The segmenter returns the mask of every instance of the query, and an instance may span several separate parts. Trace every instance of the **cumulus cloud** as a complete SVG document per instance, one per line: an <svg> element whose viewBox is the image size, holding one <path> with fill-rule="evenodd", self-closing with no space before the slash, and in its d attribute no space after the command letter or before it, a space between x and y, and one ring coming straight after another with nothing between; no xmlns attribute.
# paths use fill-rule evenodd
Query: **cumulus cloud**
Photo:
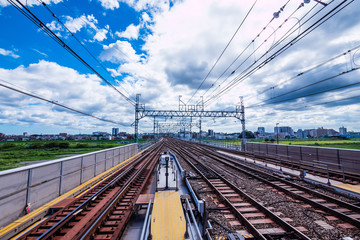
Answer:
<svg viewBox="0 0 360 240"><path fill-rule="evenodd" d="M115 34L119 37L129 39L129 40L134 39L138 39L139 35L140 25L135 26L134 24L130 24L126 29L125 31L121 32L115 32Z"/></svg>
<svg viewBox="0 0 360 240"><path fill-rule="evenodd" d="M82 29L86 29L88 28L92 29L92 31L88 31L89 34L93 34L93 39L88 41L93 42L97 41L100 42L107 38L107 34L108 34L110 30L110 26L106 24L105 28L99 28L98 25L98 21L94 16L93 14L89 15L81 15L80 17L74 18L70 16L65 16L65 22L66 30L58 21L54 20L51 22L46 24L46 25L49 29L53 31L60 37L63 32L65 36L69 34L66 29L74 33L80 32Z"/></svg>
<svg viewBox="0 0 360 240"><path fill-rule="evenodd" d="M81 74L70 68L64 67L52 62L44 61L26 66L20 66L12 70L0 69L0 82L20 89L25 91L29 91L46 98L94 115L113 120L129 125L132 121L132 109L125 102L120 95L108 86L103 84L97 76L90 74ZM44 124L47 126L66 126L72 129L77 129L96 128L97 120L80 115L61 108L1 87L0 90L0 110L2 117L0 123L5 124L25 124L30 122L36 124ZM113 124L102 123L103 126L113 126Z"/></svg>
<svg viewBox="0 0 360 240"><path fill-rule="evenodd" d="M140 56L136 54L136 52L133 48L130 43L126 41L121 41L119 40L114 43L112 43L108 45L104 45L103 47L104 51L100 54L100 59L103 61L109 61L113 63L133 62L137 62L140 60Z"/></svg>
<svg viewBox="0 0 360 240"><path fill-rule="evenodd" d="M41 2L40 2L36 0L22 0L19 2L21 2L26 6L30 7L34 6L41 5ZM42 2L46 3L47 4L57 4L63 1L61 0L43 0ZM7 0L0 0L0 7L5 7L10 5Z"/></svg>
<svg viewBox="0 0 360 240"><path fill-rule="evenodd" d="M139 12L145 10L150 9L154 11L163 11L169 8L169 0L160 1L156 0L98 0L105 9L109 9L112 10L116 9L120 7L120 3L125 3Z"/></svg>
<svg viewBox="0 0 360 240"><path fill-rule="evenodd" d="M17 58L21 57L20 56L16 54L12 51L10 50L6 50L2 48L0 48L0 55L7 56L9 56L16 59Z"/></svg>
<svg viewBox="0 0 360 240"><path fill-rule="evenodd" d="M98 20L92 15L83 15L77 18L73 18L70 16L66 16L66 20L65 25L71 32L75 33L79 31L84 27L89 26L94 29L97 29L96 25L98 22Z"/></svg>

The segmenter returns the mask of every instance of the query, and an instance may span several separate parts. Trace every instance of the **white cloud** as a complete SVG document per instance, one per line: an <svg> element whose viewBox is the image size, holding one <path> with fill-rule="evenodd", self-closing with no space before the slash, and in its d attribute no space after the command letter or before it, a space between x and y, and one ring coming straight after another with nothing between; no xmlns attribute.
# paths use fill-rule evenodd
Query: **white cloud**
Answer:
<svg viewBox="0 0 360 240"><path fill-rule="evenodd" d="M140 25L135 26L134 24L130 24L126 29L125 31L121 32L116 32L115 34L120 37L123 38L130 39L128 40L134 39L138 39L139 35Z"/></svg>
<svg viewBox="0 0 360 240"><path fill-rule="evenodd" d="M120 7L119 2L125 3L139 12L145 10L159 11L163 11L169 9L169 1L167 0L162 1L156 0L98 0L105 9L108 9L113 10L118 8Z"/></svg>
<svg viewBox="0 0 360 240"><path fill-rule="evenodd" d="M119 1L117 0L99 0L101 3L102 7L106 8L104 9L109 9L113 10L119 8Z"/></svg>
<svg viewBox="0 0 360 240"><path fill-rule="evenodd" d="M26 6L30 7L34 6L41 5L41 2L40 2L36 0L20 0L20 2ZM53 4L51 3L57 4L63 1L61 0L43 0L42 2L46 3L47 4ZM7 0L0 0L0 7L5 7L10 5Z"/></svg>
<svg viewBox="0 0 360 240"><path fill-rule="evenodd" d="M59 31L63 30L62 26L58 23L59 22L54 20L50 23L47 23L46 25L50 30L55 31Z"/></svg>
<svg viewBox="0 0 360 240"><path fill-rule="evenodd" d="M95 35L93 36L93 40L90 40L90 42L98 41L100 42L107 38L107 34L109 33L109 29L110 29L109 25L106 25L105 28L98 28L97 23L98 25L98 20L95 18L93 14L89 15L83 15L79 17L75 18L73 18L70 16L66 16L66 20L65 25L72 33L75 33L81 31L81 29L89 27L94 31L95 31ZM67 31L60 24L55 21L50 22L52 23L46 25L52 30L55 31ZM58 36L61 33L57 32Z"/></svg>
<svg viewBox="0 0 360 240"><path fill-rule="evenodd" d="M119 40L114 43L112 43L108 45L104 45L103 47L104 51L100 54L100 59L103 61L109 61L114 63L135 62L141 61L140 60L140 56L136 54L136 52L133 48L130 43L126 41L121 41Z"/></svg>
<svg viewBox="0 0 360 240"><path fill-rule="evenodd" d="M106 36L109 30L107 29L99 29L96 33L94 37L94 39L100 42L107 38Z"/></svg>
<svg viewBox="0 0 360 240"><path fill-rule="evenodd" d="M93 115L121 122L129 125L132 121L132 106L126 102L123 98L110 87L103 84L97 76L90 74L84 75L70 68L64 67L52 62L40 61L39 63L23 66L10 70L0 68L0 82L26 91L30 91L39 95ZM36 124L41 124L44 126L65 126L71 129L97 129L100 121L87 117L83 117L79 114L73 113L54 105L49 104L37 99L0 87L0 123L5 124L21 125L29 123ZM102 128L109 128L115 125L101 122ZM131 131L130 127L125 131Z"/></svg>
<svg viewBox="0 0 360 240"><path fill-rule="evenodd" d="M67 21L66 19L65 25L71 32L75 33L79 31L84 27L89 26L92 28L97 29L96 25L98 22L96 18L92 15L86 15L88 16L83 15L77 18L72 18L71 16L67 16Z"/></svg>
<svg viewBox="0 0 360 240"><path fill-rule="evenodd" d="M19 58L20 56L16 54L12 51L11 50L7 50L0 48L0 55L9 56L15 58Z"/></svg>

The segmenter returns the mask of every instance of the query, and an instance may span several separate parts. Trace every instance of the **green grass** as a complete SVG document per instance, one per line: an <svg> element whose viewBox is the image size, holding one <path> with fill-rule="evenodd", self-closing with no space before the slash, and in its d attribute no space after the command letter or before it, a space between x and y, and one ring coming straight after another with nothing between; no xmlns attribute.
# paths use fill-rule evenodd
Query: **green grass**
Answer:
<svg viewBox="0 0 360 240"><path fill-rule="evenodd" d="M27 162L43 160L50 160L62 158L65 156L59 156L59 155L82 154L118 146L126 145L128 143L119 143L122 141L116 140L110 140L92 141L41 141L19 142L0 142L0 171L28 165ZM68 148L53 147L49 147L51 142L56 142L61 143L68 142L69 144ZM146 142L143 140L138 142L141 143ZM134 142L133 141L129 141L129 144Z"/></svg>

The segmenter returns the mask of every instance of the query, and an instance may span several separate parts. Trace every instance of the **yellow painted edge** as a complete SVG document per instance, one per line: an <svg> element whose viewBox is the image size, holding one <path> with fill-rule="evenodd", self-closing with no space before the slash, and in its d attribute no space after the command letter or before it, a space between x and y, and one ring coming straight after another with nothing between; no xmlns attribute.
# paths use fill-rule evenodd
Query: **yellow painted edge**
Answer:
<svg viewBox="0 0 360 240"><path fill-rule="evenodd" d="M358 193L360 193L360 185L344 184L335 184L332 186L334 186L344 189Z"/></svg>
<svg viewBox="0 0 360 240"><path fill-rule="evenodd" d="M60 196L37 209L24 216L13 222L1 229L0 230L0 238L4 235L11 231L23 223L35 217L42 212L46 210L53 205L70 196L82 188L87 187L85 186L91 185L100 178L112 171L122 166L123 165L125 165L134 158L138 156L141 152L140 152L126 160L100 174L75 188ZM97 181L95 184L98 183Z"/></svg>

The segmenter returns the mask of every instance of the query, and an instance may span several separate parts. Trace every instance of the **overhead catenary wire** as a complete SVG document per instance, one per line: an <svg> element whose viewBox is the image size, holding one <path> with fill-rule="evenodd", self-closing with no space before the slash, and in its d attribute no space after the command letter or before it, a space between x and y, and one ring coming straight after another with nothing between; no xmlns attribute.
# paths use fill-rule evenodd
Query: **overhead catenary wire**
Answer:
<svg viewBox="0 0 360 240"><path fill-rule="evenodd" d="M135 106L135 101L129 98L124 94L120 91L105 78L80 56L69 46L58 36L51 30L25 6L18 0L12 1L14 0L8 0L8 2L12 5L24 15L37 26L49 36L66 50L77 59L90 70L95 73L98 77L112 88L117 92L127 101L134 106Z"/></svg>
<svg viewBox="0 0 360 240"><path fill-rule="evenodd" d="M41 96L37 95L33 93L28 92L9 86L2 83L0 83L0 86L11 90L28 96L47 102L58 106L77 113L94 118L98 120L106 122L111 123L118 125L129 127L128 125L122 124L118 122L95 116L95 115L81 111L72 107L70 107L58 102L59 101L50 100Z"/></svg>
<svg viewBox="0 0 360 240"><path fill-rule="evenodd" d="M281 82L277 84L270 87L268 87L264 90L255 95L249 96L245 99L248 100L252 98L257 97L267 92L283 85L286 83L296 79L305 75L309 73L338 59L344 56L346 56L359 49L360 49L360 45L357 45L357 46L333 57L321 63L320 63L308 68L304 71L300 72L294 76L283 81L279 81Z"/></svg>
<svg viewBox="0 0 360 240"><path fill-rule="evenodd" d="M217 59L205 77L202 81L198 88L197 89L187 102L187 105L191 100L196 94L200 89L213 70L225 52L236 35L240 29L251 12L255 5L257 1L258 0L255 0L251 7L248 11L244 18L242 20L235 32Z"/></svg>
<svg viewBox="0 0 360 240"><path fill-rule="evenodd" d="M264 60L255 67L249 70L254 64L248 67L245 71L250 70L246 74L242 75L240 74L234 78L233 82L222 89L214 96L210 98L205 102L209 104L210 99L212 102L222 96L226 92L233 87L243 81L247 78L270 62L274 59L280 55L296 43L305 37L310 33L327 21L346 7L350 5L354 0L349 2L343 6L342 5L348 1L344 0L336 6L331 10L325 14L319 19L296 37L288 43L274 53L269 57Z"/></svg>
<svg viewBox="0 0 360 240"><path fill-rule="evenodd" d="M295 111L307 108L309 108L317 106L326 105L334 103L339 102L356 99L359 99L359 103L360 101L360 95L356 95L352 96L338 99L324 101L316 103L308 104L294 108L292 108L284 110L278 110L275 112L273 111L270 113L265 114L260 117L252 118L249 119L251 120L255 120L259 119L263 120L264 118L264 116L272 116L278 113L286 112ZM350 105L358 104L358 102L352 102L354 103L346 104L347 106ZM357 90L356 90L357 92L359 91ZM328 111L328 109L325 110Z"/></svg>
<svg viewBox="0 0 360 240"><path fill-rule="evenodd" d="M68 5L63 2L60 3L70 12L76 17L82 21L83 23L87 25L95 31L99 30L97 29L93 26L84 20L81 16L79 18L77 15ZM120 49L118 45L117 44L114 48L114 50L125 56L127 59L131 61L131 57L125 52ZM104 39L105 40L102 40L107 42L107 44L111 44L111 43L106 36L102 32L98 31L97 34L101 35ZM128 93L126 89L122 86L118 80L110 74L113 79L118 82L119 82L119 86L129 95L131 95L132 94ZM140 64L139 66L143 68L144 71L151 75L151 73L143 66L145 65ZM109 28L108 31L111 32L110 36L112 36L113 32L112 34L111 28ZM123 81L121 83L125 83L125 84L129 85L129 84ZM105 70L108 71L108 69Z"/></svg>
<svg viewBox="0 0 360 240"><path fill-rule="evenodd" d="M293 100L305 97L307 97L332 91L355 86L360 84L360 82L356 82L348 84L345 85L332 88L326 89L312 93L304 94L303 95L289 98L271 102L259 104L255 104L250 106L247 106L247 108L251 108L260 107L267 105L276 104ZM360 67L358 67L350 70L346 71L340 73L313 83L297 89L287 92L276 97L277 98L281 96L284 96L314 85L317 84L330 80L349 73L360 70ZM265 101L269 100L273 100L274 98L272 99L268 99Z"/></svg>
<svg viewBox="0 0 360 240"><path fill-rule="evenodd" d="M249 72L243 76L239 76L235 78L232 84L232 86L222 89L222 91L217 98L213 99L215 100L225 93L229 88L234 86L241 82L242 82L248 77L271 61L278 56L284 52L289 48L306 36L332 17L346 7L354 1L350 2L328 17L327 16L338 8L347 1L345 0L334 8L320 19L313 24L307 29L287 44L272 55L259 64ZM262 57L266 55L266 53L262 56ZM320 21L323 20L322 22ZM250 68L246 69L247 70Z"/></svg>
<svg viewBox="0 0 360 240"><path fill-rule="evenodd" d="M275 16L273 16L271 19L262 29L248 44L242 51L220 75L211 86L207 89L203 95L205 98L205 96L211 88L215 86L216 84L221 78L235 63L249 48L253 43L254 45L255 40L261 36L262 34L269 26L273 21L275 18ZM286 7L290 0L288 0L280 9L278 12L273 13L275 14L276 13L278 17L279 15ZM237 69L234 69L219 85L219 86L225 82L229 77L235 73ZM255 50L254 48L252 55L251 53L246 59L246 60L250 58L257 50L260 46ZM217 86L210 94L210 95L215 92L218 88ZM271 35L264 41L266 42L272 35Z"/></svg>
<svg viewBox="0 0 360 240"><path fill-rule="evenodd" d="M284 34L282 38L271 46L269 50L268 50L262 55L257 59L249 66L235 77L231 82L227 83L227 84L223 89L226 89L230 86L235 82L237 78L243 74L244 74L259 61L264 57L273 49L281 43L285 39L284 36L289 33L288 32ZM283 22L279 25L277 29L273 31L273 33L260 44L257 48L253 50L253 52L249 54L249 56L238 65L233 72L236 72L253 54L265 43L269 40L269 38L287 22L289 18L295 14L300 8L304 6L303 4L300 4ZM322 8L317 12L315 14L302 24L303 25L325 8ZM301 19L301 20L305 18L315 7L315 6L307 12ZM233 74L229 74L222 82L219 86L225 83L225 81ZM213 98L217 98L215 93L212 97L209 97L209 99ZM219 88L217 88L210 94L212 94ZM297 28L300 29L301 25ZM292 29L295 25L294 26L289 29ZM218 91L221 92L222 90L221 88L221 90Z"/></svg>

